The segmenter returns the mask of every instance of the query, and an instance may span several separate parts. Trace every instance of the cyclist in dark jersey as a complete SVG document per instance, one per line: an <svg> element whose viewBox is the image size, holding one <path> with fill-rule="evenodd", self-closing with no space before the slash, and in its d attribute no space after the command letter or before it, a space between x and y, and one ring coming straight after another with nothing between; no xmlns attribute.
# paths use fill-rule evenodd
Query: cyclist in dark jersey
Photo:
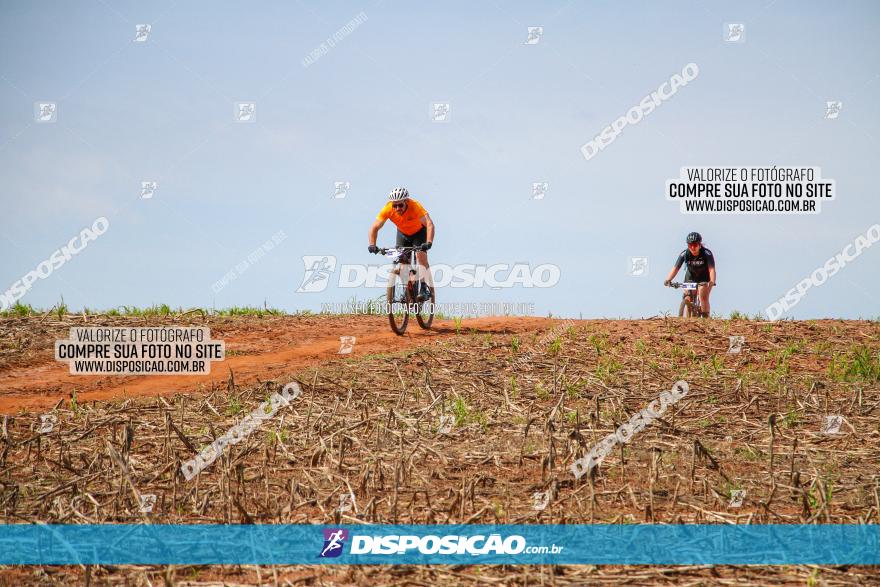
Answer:
<svg viewBox="0 0 880 587"><path fill-rule="evenodd" d="M709 316L710 309L709 298L711 290L716 283L715 257L710 250L702 246L702 236L696 232L691 232L686 239L688 248L682 251L678 257L674 266L664 282L665 287L669 285L682 266L686 264L685 282L707 282L706 286L700 286L698 292L702 309L705 316Z"/></svg>

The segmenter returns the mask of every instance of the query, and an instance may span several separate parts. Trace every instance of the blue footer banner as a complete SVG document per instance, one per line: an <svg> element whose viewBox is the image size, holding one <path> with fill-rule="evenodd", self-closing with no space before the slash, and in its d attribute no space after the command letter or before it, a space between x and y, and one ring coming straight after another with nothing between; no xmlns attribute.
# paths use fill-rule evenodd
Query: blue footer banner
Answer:
<svg viewBox="0 0 880 587"><path fill-rule="evenodd" d="M103 564L573 564L648 564L671 565L719 564L769 564L880 565L880 525L337 525L119 525L0 525L0 564Z"/></svg>

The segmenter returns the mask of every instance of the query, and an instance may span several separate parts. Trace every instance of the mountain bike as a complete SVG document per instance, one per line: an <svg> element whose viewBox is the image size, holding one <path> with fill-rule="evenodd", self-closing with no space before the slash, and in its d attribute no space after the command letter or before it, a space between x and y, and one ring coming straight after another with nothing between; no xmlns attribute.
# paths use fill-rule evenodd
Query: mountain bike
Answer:
<svg viewBox="0 0 880 587"><path fill-rule="evenodd" d="M423 278L421 267L418 261L418 256L412 253L421 250L420 246L410 247L382 248L380 253L390 258L395 266L389 276L386 296L388 317L392 331L398 335L403 335L407 327L410 314L414 314L420 327L424 329L429 329L434 318L435 296L434 288L429 287Z"/></svg>
<svg viewBox="0 0 880 587"><path fill-rule="evenodd" d="M681 303L679 309L679 317L689 318L692 317L709 317L702 310L698 292L699 287L707 285L709 282L671 282L668 286L676 289L680 288L684 289Z"/></svg>

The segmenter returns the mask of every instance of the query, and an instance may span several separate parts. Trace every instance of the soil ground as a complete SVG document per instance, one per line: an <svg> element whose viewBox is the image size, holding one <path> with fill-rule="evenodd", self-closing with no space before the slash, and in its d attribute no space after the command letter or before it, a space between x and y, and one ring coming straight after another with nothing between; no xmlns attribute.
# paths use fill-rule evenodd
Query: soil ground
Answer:
<svg viewBox="0 0 880 587"><path fill-rule="evenodd" d="M4 413L0 459L0 523L530 523L880 523L880 323L868 321L759 322L747 320L573 320L503 317L441 322L429 333L414 327L403 338L393 335L382 317L86 318L86 326L205 325L226 343L227 361L214 363L210 377L75 377L53 359L53 342L83 320L80 316L0 319L0 413ZM877 567L783 566L578 566L266 567L9 567L0 569L0 584L125 584L494 585L667 584L880 585ZM179 473L180 464L242 419L271 394L295 379L304 393L188 483ZM576 480L568 468L607 435L681 379L689 383L688 394L585 477ZM39 434L40 416L52 413L58 421L51 433ZM356 336L353 354L339 355L339 336ZM139 495L156 495L153 511L139 513ZM742 351L729 353L729 336L744 336ZM839 431L827 430L827 416L842 415ZM742 490L742 504L734 504L733 495Z"/></svg>

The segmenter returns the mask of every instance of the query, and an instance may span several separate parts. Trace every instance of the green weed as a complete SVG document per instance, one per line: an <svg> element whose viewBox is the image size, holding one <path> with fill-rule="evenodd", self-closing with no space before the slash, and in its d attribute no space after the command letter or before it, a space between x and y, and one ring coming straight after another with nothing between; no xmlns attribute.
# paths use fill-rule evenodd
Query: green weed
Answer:
<svg viewBox="0 0 880 587"><path fill-rule="evenodd" d="M612 357L603 357L598 360L595 372L596 376L605 383L611 380L614 375L622 369L622 364Z"/></svg>
<svg viewBox="0 0 880 587"><path fill-rule="evenodd" d="M243 408L241 403L237 397L233 397L227 405L225 409L226 414L231 416L235 416L241 412Z"/></svg>
<svg viewBox="0 0 880 587"><path fill-rule="evenodd" d="M14 305L0 313L4 317L28 317L38 312L30 304L24 305L17 301Z"/></svg>
<svg viewBox="0 0 880 587"><path fill-rule="evenodd" d="M585 384L584 382L580 382L576 384L570 384L566 385L566 391L568 399L576 399L581 397L581 393L582 389Z"/></svg>
<svg viewBox="0 0 880 587"><path fill-rule="evenodd" d="M880 381L880 352L875 351L864 345L854 345L846 355L836 353L832 355L832 359L828 369L830 378L838 381L849 382L857 381L874 382Z"/></svg>
<svg viewBox="0 0 880 587"><path fill-rule="evenodd" d="M541 382L537 382L535 389L535 392L538 399L545 400L550 397L550 392L545 388Z"/></svg>
<svg viewBox="0 0 880 587"><path fill-rule="evenodd" d="M760 453L749 446L748 445L739 447L735 450L735 454L741 456L745 459L749 461L758 461L761 457Z"/></svg>
<svg viewBox="0 0 880 587"><path fill-rule="evenodd" d="M641 338L635 342L635 350L638 355L643 356L646 354L647 348L645 343Z"/></svg>
<svg viewBox="0 0 880 587"><path fill-rule="evenodd" d="M60 301L56 308L56 314L59 320L63 319L64 315L68 314L68 308L64 301L62 296Z"/></svg>
<svg viewBox="0 0 880 587"><path fill-rule="evenodd" d="M457 396L452 402L451 409L455 419L455 425L459 426L471 423L478 423L485 433L488 424L488 420L485 414L481 411L475 408L471 408L461 396Z"/></svg>
<svg viewBox="0 0 880 587"><path fill-rule="evenodd" d="M787 412L780 422L780 427L788 429L796 426L800 423L801 419L800 415L797 411L791 410Z"/></svg>
<svg viewBox="0 0 880 587"><path fill-rule="evenodd" d="M599 356L602 354L602 351L606 350L609 344L608 337L607 333L600 333L598 334L594 334L589 337L588 342L593 346Z"/></svg>

